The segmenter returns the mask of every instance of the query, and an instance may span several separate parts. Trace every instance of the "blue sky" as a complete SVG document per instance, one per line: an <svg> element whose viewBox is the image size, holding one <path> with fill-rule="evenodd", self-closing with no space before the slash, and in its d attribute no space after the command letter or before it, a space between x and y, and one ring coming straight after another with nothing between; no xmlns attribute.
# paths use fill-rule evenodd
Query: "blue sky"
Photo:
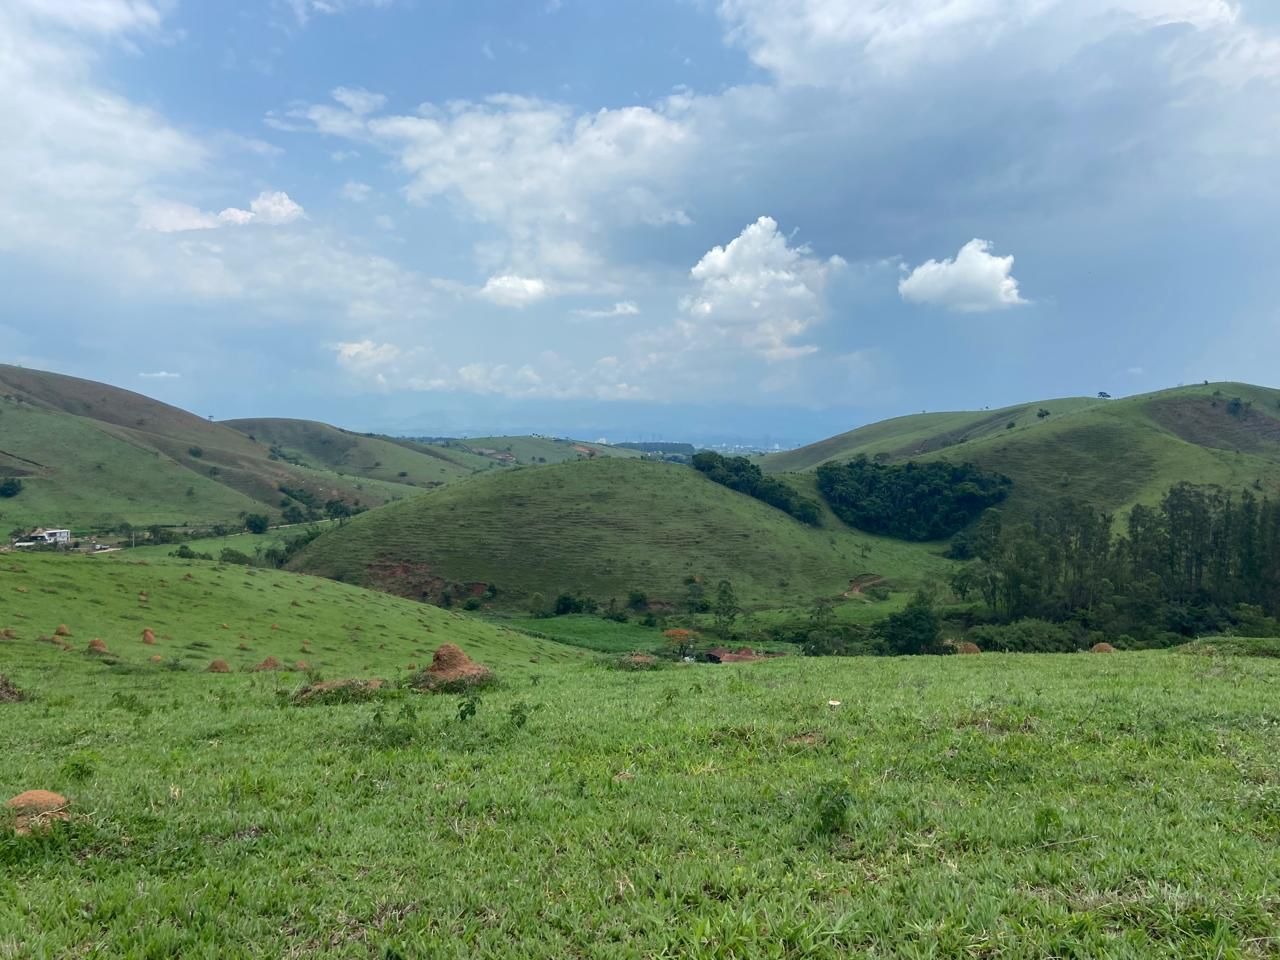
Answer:
<svg viewBox="0 0 1280 960"><path fill-rule="evenodd" d="M1209 378L1273 382L1280 349L1280 15L1268 3L1218 0L526 0L4 0L0 9L0 359L110 381L213 416L308 416L355 428L434 433L533 430L612 436L806 440L889 415L1108 391L1120 395Z"/></svg>

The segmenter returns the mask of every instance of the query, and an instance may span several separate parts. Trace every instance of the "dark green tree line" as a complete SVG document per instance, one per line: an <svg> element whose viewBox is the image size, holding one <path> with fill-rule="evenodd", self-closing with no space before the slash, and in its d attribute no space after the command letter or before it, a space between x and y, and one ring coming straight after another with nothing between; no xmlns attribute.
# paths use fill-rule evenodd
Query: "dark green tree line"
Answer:
<svg viewBox="0 0 1280 960"><path fill-rule="evenodd" d="M727 458L710 450L693 455L691 465L715 482L757 499L785 512L806 525L818 526L820 522L819 505L811 499L804 497L787 484L774 478L765 476L758 466L745 457Z"/></svg>
<svg viewBox="0 0 1280 960"><path fill-rule="evenodd" d="M865 531L913 541L937 540L953 535L975 520L988 508L1002 501L1012 487L1012 481L1003 475L985 472L971 464L954 464L943 461L919 462L892 465L876 462L863 455L844 464L828 463L817 468L819 490L837 515L851 526Z"/></svg>

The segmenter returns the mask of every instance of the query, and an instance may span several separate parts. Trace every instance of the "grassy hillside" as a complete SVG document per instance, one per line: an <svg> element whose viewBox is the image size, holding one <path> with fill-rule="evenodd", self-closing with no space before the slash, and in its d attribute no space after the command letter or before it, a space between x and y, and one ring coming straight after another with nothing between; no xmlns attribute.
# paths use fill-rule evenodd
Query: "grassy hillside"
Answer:
<svg viewBox="0 0 1280 960"><path fill-rule="evenodd" d="M0 364L0 475L20 477L24 488L18 496L0 501L0 527L69 526L79 531L109 529L124 519L136 525L233 522L244 512L276 514L280 510L281 486L303 491L322 501L342 499L352 504L377 505L421 492L414 487L386 480L342 476L329 469L298 466L273 457L268 444L257 442L237 431L135 393L96 382Z"/></svg>
<svg viewBox="0 0 1280 960"><path fill-rule="evenodd" d="M34 699L0 706L0 799L31 789L55 790L70 799L69 821L40 836L0 835L0 951L12 957L685 957L694 959L895 957L1105 958L1267 958L1280 938L1277 892L1276 690L1280 661L1162 654L785 659L723 667L698 664L630 674L576 661L512 668L464 720L456 697L391 692L382 702L299 707L280 704L295 677L237 672L226 676L149 666L140 655L117 665L26 640L0 641L2 670ZM363 597L363 603L388 622L394 601ZM369 660L373 672L387 674L398 661ZM29 568L23 577L35 593L45 583ZM182 570L146 568L171 580Z"/></svg>
<svg viewBox="0 0 1280 960"><path fill-rule="evenodd" d="M257 441L279 449L288 459L343 474L423 487L440 485L469 475L477 469L475 458L434 445L404 445L388 438L365 436L315 421L265 418L230 420L223 423Z"/></svg>
<svg viewBox="0 0 1280 960"><path fill-rule="evenodd" d="M356 672L388 676L414 662L425 666L439 643L454 642L478 660L500 666L527 666L531 659L565 659L577 655L570 649L437 608L346 585L285 572L205 562L162 559L134 560L127 554L96 557L0 554L0 630L9 630L17 642L0 647L0 672L7 672L26 650L51 647L36 640L54 635L60 624L69 627L72 650L60 654L63 663L79 658L92 638L102 639L112 655L129 664L149 664L149 657L161 656L167 664L199 669L218 657L235 669L247 668L272 655L289 667L300 661L325 674L341 676ZM156 634L155 646L142 642L146 627Z"/></svg>
<svg viewBox="0 0 1280 960"><path fill-rule="evenodd" d="M534 436L494 436L496 437L470 438L459 442L472 452L490 458L494 458L519 465L554 464L585 459L593 459L605 457L637 458L642 455L637 451L601 444L568 439Z"/></svg>
<svg viewBox="0 0 1280 960"><path fill-rule="evenodd" d="M732 580L741 600L751 605L775 605L843 592L852 577L871 572L895 579L914 580L942 563L926 548L858 534L838 525L828 529L808 528L775 509L716 484L688 467L630 459L609 458L487 475L363 515L317 539L294 560L298 569L415 597L438 590L440 580L497 587L499 604L519 604L536 591L550 598L562 591L582 591L603 600L613 596L625 602L629 589L645 590L653 599L674 602L683 599L685 577L702 576L712 588L722 577Z"/></svg>
<svg viewBox="0 0 1280 960"><path fill-rule="evenodd" d="M1179 388L1117 400L1064 399L981 412L922 414L878 423L796 450L769 456L761 464L770 473L811 469L824 462L848 459L860 454L887 456L890 462L918 459L966 460L1013 477L1015 484L1009 507L1024 510L1053 497L1072 496L1118 512L1137 502L1154 502L1175 482L1213 483L1235 488L1250 487L1275 495L1280 492L1280 391L1237 383L1224 383ZM1050 415L1038 418L1041 408Z"/></svg>

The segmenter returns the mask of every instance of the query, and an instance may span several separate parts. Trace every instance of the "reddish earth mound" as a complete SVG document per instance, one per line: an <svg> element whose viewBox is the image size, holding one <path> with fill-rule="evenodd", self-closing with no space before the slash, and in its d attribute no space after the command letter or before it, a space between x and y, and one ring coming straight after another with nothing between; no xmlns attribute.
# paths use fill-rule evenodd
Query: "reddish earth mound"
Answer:
<svg viewBox="0 0 1280 960"><path fill-rule="evenodd" d="M153 655L149 658L149 662L154 664L158 664L163 662L163 657L157 654Z"/></svg>
<svg viewBox="0 0 1280 960"><path fill-rule="evenodd" d="M1116 648L1110 644L1105 642L1101 642L1094 645L1090 648L1090 652L1095 653L1112 653L1116 652Z"/></svg>
<svg viewBox="0 0 1280 960"><path fill-rule="evenodd" d="M983 651L975 644L968 641L963 641L955 644L954 649L957 654L966 655L980 654Z"/></svg>
<svg viewBox="0 0 1280 960"><path fill-rule="evenodd" d="M707 651L706 657L709 662L716 663L748 662L763 659L759 655L749 648L740 648L737 652L722 647L718 647Z"/></svg>
<svg viewBox="0 0 1280 960"><path fill-rule="evenodd" d="M656 669L659 664L658 659L652 655L640 653L633 653L622 656L617 660L616 664L619 669L640 671Z"/></svg>
<svg viewBox="0 0 1280 960"><path fill-rule="evenodd" d="M41 790L33 790L19 794L6 802L5 807L15 813L14 828L17 835L26 835L35 831L49 828L54 821L65 821L71 819L68 810L70 803L65 797L53 792Z"/></svg>
<svg viewBox="0 0 1280 960"><path fill-rule="evenodd" d="M221 659L212 660L206 669L207 672L224 674L232 672L226 661Z"/></svg>
<svg viewBox="0 0 1280 960"><path fill-rule="evenodd" d="M0 638L7 640L12 640L16 639L16 632L11 628L5 628L0 631Z"/></svg>
<svg viewBox="0 0 1280 960"><path fill-rule="evenodd" d="M454 692L462 689L487 685L494 679L493 672L487 667L473 661L456 645L444 644L434 652L431 666L417 675L412 682L414 687L428 691Z"/></svg>
<svg viewBox="0 0 1280 960"><path fill-rule="evenodd" d="M107 654L109 651L104 641L99 638L93 638L87 646L87 652L94 654Z"/></svg>
<svg viewBox="0 0 1280 960"><path fill-rule="evenodd" d="M303 672L311 670L309 665L306 661L300 660L295 663L294 668L295 670Z"/></svg>
<svg viewBox="0 0 1280 960"><path fill-rule="evenodd" d="M71 629L65 624L59 624L55 630L53 635L60 637L67 637L71 636Z"/></svg>
<svg viewBox="0 0 1280 960"><path fill-rule="evenodd" d="M275 656L269 656L252 669L257 672L278 670L282 668L281 662Z"/></svg>
<svg viewBox="0 0 1280 960"><path fill-rule="evenodd" d="M14 703L23 701L26 697L19 688L15 685L4 675L0 673L0 703Z"/></svg>
<svg viewBox="0 0 1280 960"><path fill-rule="evenodd" d="M156 645L156 637L153 631L149 628L145 628L142 633L142 643L149 645Z"/></svg>
<svg viewBox="0 0 1280 960"><path fill-rule="evenodd" d="M378 679L339 679L308 684L295 692L291 697L292 702L299 705L309 704L354 702L373 698L385 685L385 681Z"/></svg>

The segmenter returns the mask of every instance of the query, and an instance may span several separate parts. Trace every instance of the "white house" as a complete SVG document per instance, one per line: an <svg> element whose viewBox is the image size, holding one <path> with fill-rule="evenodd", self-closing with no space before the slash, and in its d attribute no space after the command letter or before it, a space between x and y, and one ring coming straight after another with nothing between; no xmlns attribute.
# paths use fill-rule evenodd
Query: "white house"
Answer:
<svg viewBox="0 0 1280 960"><path fill-rule="evenodd" d="M71 531L67 529L41 529L34 530L30 535L14 544L17 547L22 547L52 545L69 545L71 541Z"/></svg>

